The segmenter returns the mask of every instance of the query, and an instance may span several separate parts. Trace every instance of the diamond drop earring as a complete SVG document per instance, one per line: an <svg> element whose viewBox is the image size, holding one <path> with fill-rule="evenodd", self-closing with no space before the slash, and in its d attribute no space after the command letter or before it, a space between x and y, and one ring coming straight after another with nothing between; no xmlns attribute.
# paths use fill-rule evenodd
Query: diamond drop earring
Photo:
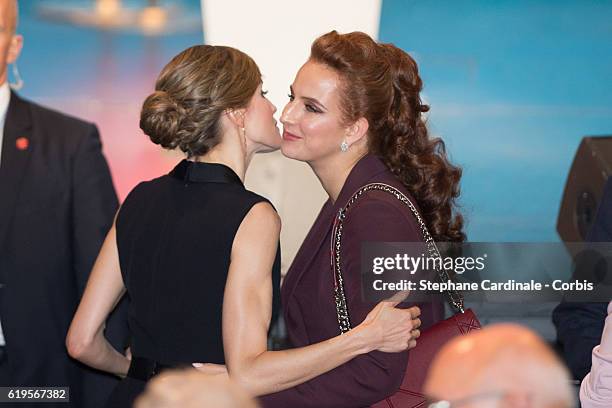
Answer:
<svg viewBox="0 0 612 408"><path fill-rule="evenodd" d="M348 151L349 147L349 146L346 140L345 140L341 143L340 148L342 152L344 152Z"/></svg>

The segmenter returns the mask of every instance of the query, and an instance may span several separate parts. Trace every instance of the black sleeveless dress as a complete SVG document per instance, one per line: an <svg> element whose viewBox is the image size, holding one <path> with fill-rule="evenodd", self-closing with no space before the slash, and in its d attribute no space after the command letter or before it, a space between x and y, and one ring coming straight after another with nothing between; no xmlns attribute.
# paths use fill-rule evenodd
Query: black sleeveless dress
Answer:
<svg viewBox="0 0 612 408"><path fill-rule="evenodd" d="M131 335L131 349L133 357L157 362L162 366L179 366L199 362L225 364L222 337L222 304L233 239L242 221L253 205L267 199L245 189L239 177L228 166L183 160L167 175L138 185L129 194L122 206L116 220L117 242L122 276L130 302L128 319ZM134 399L145 387L146 381L128 376L119 383L106 405L114 408L131 407ZM273 267L273 323L278 314L280 283L280 246Z"/></svg>

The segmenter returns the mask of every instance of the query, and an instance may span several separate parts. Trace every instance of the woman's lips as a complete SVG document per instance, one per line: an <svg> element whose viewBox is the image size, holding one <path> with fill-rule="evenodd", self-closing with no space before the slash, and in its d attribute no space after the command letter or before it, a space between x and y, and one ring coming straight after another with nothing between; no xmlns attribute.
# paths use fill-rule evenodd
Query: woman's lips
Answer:
<svg viewBox="0 0 612 408"><path fill-rule="evenodd" d="M302 138L287 132L286 129L283 133L282 138L283 136L283 140L292 141L300 140Z"/></svg>

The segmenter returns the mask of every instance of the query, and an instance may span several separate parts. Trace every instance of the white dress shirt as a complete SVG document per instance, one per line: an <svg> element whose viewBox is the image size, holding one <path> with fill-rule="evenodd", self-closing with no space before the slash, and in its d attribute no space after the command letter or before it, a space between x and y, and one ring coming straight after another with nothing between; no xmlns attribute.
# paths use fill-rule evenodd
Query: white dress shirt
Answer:
<svg viewBox="0 0 612 408"><path fill-rule="evenodd" d="M8 82L5 81L0 87L0 164L2 159L2 148L6 115L10 99L10 90ZM1 323L0 324L0 346L5 346L5 340L3 334Z"/></svg>
<svg viewBox="0 0 612 408"><path fill-rule="evenodd" d="M3 141L5 120L8 107L10 99L10 88L8 82L5 81L0 87L0 161L1 163L2 151L2 145Z"/></svg>

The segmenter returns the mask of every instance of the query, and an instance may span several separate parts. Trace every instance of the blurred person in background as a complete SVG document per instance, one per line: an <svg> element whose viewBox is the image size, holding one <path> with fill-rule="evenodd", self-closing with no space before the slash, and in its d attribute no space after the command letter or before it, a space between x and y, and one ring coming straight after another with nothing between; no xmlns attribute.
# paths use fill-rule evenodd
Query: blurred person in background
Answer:
<svg viewBox="0 0 612 408"><path fill-rule="evenodd" d="M150 381L145 391L136 401L135 408L257 408L258 404L241 389L230 381L227 376L219 375L209 375L193 369L166 371Z"/></svg>
<svg viewBox="0 0 612 408"><path fill-rule="evenodd" d="M18 16L17 2L13 0L0 0L0 9L0 152L0 386L55 386L70 387L70 403L60 403L56 406L85 408L101 406L116 383L116 379L104 373L96 372L69 358L64 345L64 338L98 252L118 206L117 199L96 126L25 100L10 90L7 78L8 66L17 62L24 38L16 32ZM109 324L107 334L118 349L125 346L126 329L124 316L119 311ZM31 406L26 402L15 405L21 407Z"/></svg>
<svg viewBox="0 0 612 408"><path fill-rule="evenodd" d="M267 394L292 387L333 369L360 355L376 350L387 353L400 352L415 346L419 331L419 309L415 307L404 310L394 307L398 302L380 302L354 330L344 335L334 333L307 347L278 351L267 351L268 331L278 309L280 285L279 217L268 200L246 189L243 180L253 154L276 150L280 142L280 134L273 115L277 108L265 97L260 70L249 56L232 47L197 45L180 52L164 67L155 84L155 90L143 103L140 125L152 142L168 149L179 149L187 156L170 173L140 184L132 190L122 205L102 247L66 340L70 354L88 365L124 377L109 399L108 408L131 407L134 400L144 389L147 381L165 368L204 363L199 369L211 372L229 372L230 378L251 395ZM126 291L130 300L131 360L109 344L103 333L104 321Z"/></svg>
<svg viewBox="0 0 612 408"><path fill-rule="evenodd" d="M424 390L431 402L429 408L450 408L454 407L471 408L574 408L574 395L567 370L550 347L531 330L515 324L495 324L453 339L442 348L436 356L429 370Z"/></svg>
<svg viewBox="0 0 612 408"><path fill-rule="evenodd" d="M557 340L562 352L563 357L576 380L582 380L591 368L591 353L593 349L599 342L603 331L604 323L607 313L607 303L601 302L577 302L563 301L554 309L552 318L557 331ZM612 243L612 178L609 178L605 185L603 194L592 226L589 230L585 242L590 243ZM572 279L580 279L580 274L584 273L591 277L598 265L604 265L599 262L599 257L592 253L586 253L585 257L576 259L576 270L577 276ZM609 267L607 267L604 273L609 273ZM611 280L608 275L605 280Z"/></svg>
<svg viewBox="0 0 612 408"><path fill-rule="evenodd" d="M609 302L607 310L607 315L603 332L600 343L592 350L592 366L590 372L585 377L582 382L580 390L580 401L583 408L607 408L612 407L612 302Z"/></svg>

